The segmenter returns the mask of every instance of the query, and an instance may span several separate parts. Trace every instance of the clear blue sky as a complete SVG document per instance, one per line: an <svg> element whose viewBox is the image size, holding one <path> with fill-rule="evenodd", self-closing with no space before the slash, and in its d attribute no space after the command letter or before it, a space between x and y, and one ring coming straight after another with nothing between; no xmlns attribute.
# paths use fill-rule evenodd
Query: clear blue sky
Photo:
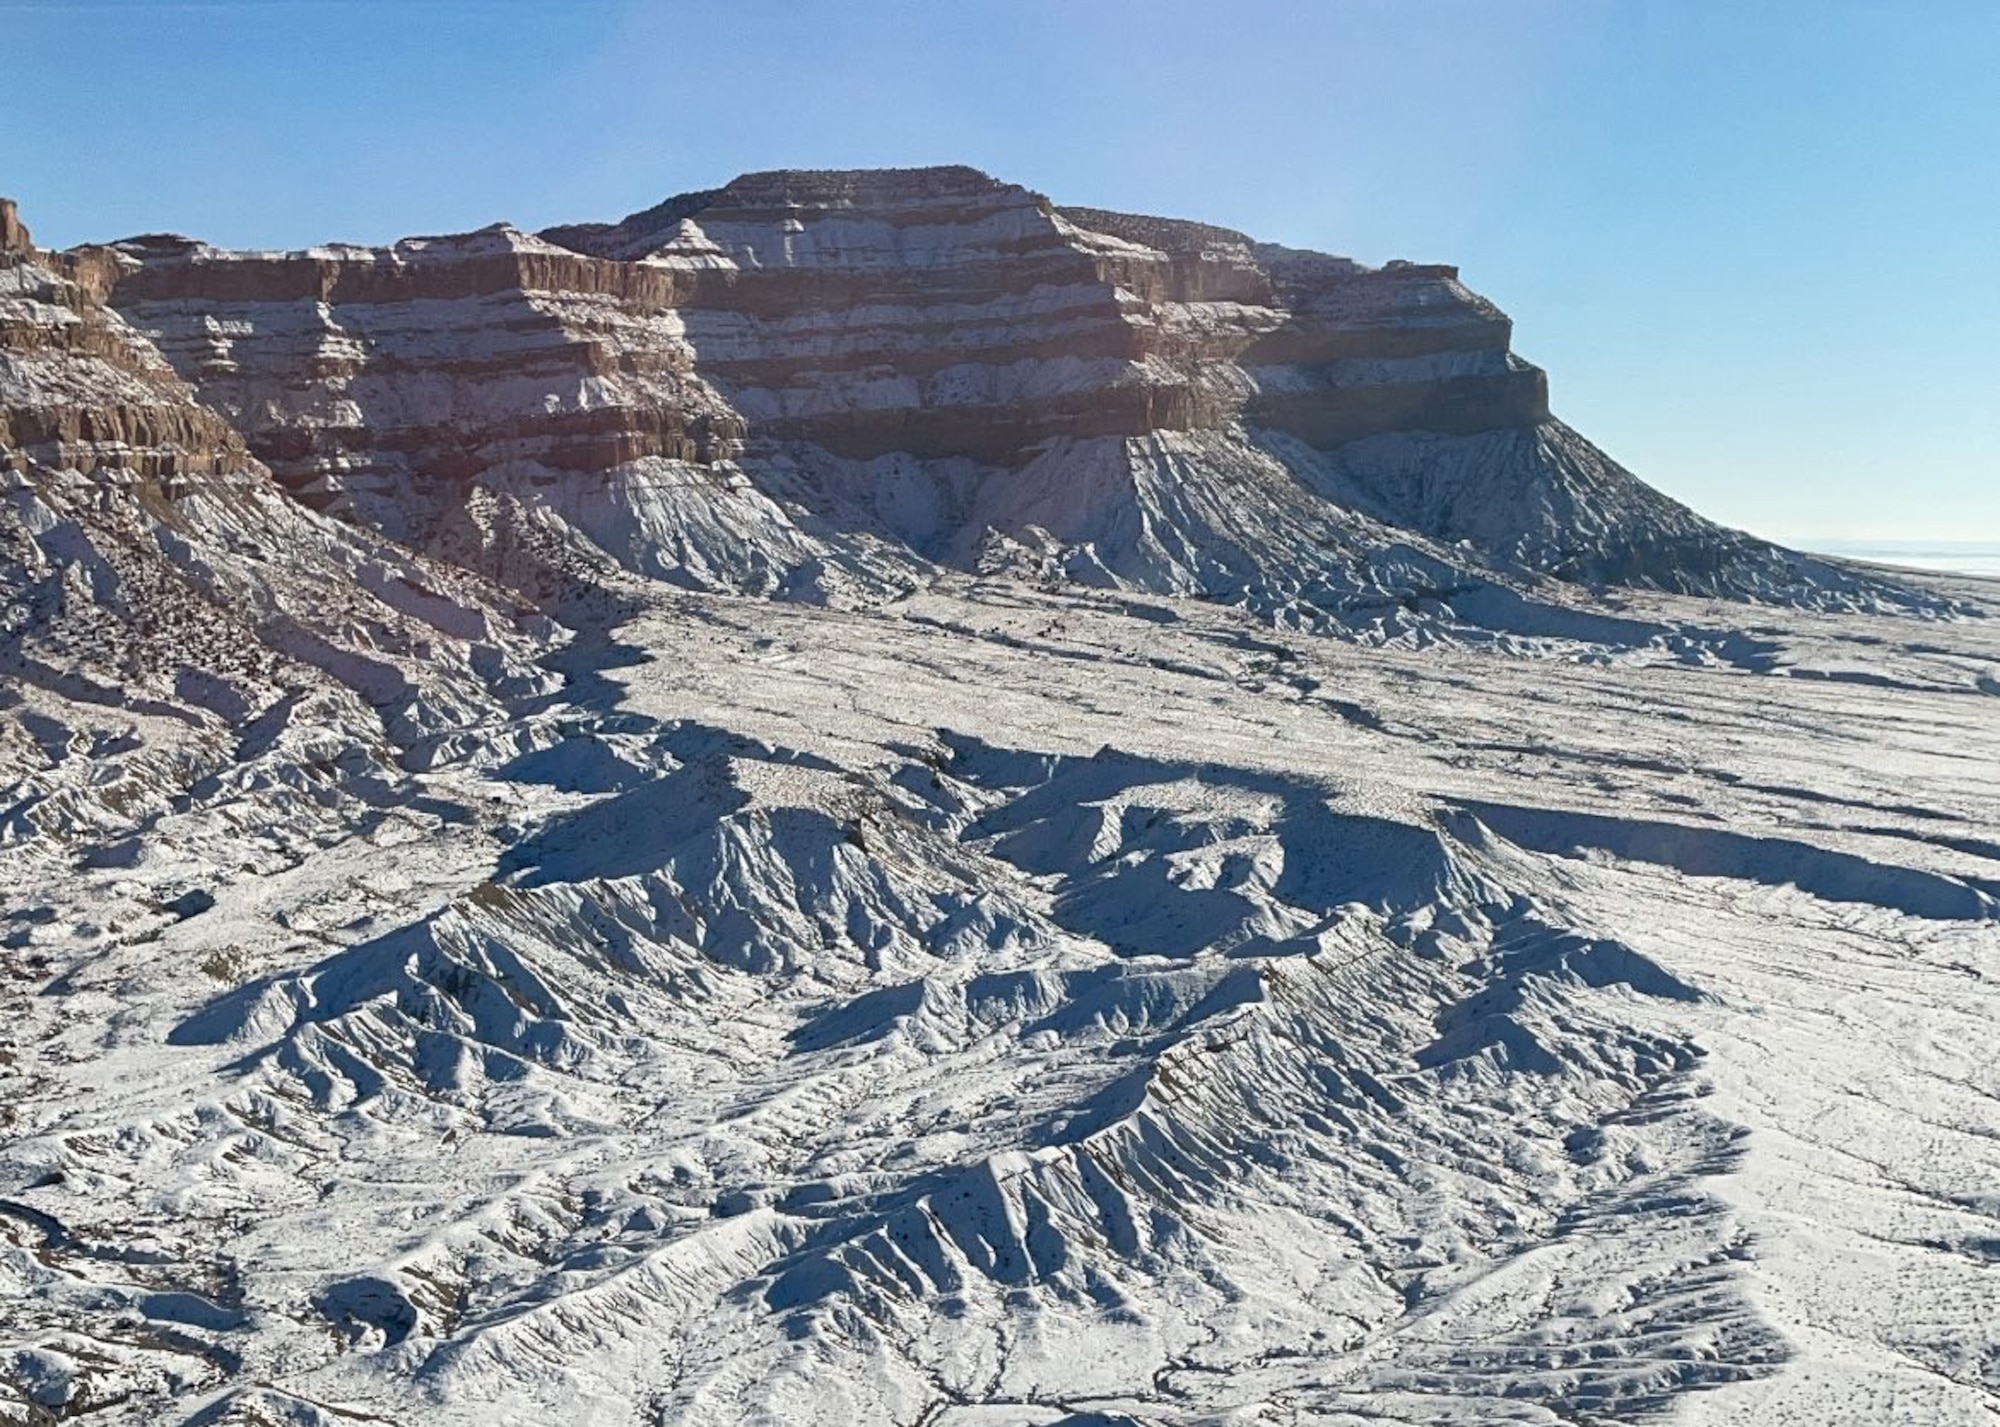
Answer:
<svg viewBox="0 0 2000 1427"><path fill-rule="evenodd" d="M1197 217L1365 259L1448 260L1515 317L1517 349L1550 369L1555 409L1651 482L1717 517L1776 538L2000 538L2000 0L1293 0L850 0L821 4L728 0L0 0L0 182L43 242L60 245L166 228L234 246L387 239L508 219L526 227L608 217L756 168L968 162L1066 201Z"/></svg>

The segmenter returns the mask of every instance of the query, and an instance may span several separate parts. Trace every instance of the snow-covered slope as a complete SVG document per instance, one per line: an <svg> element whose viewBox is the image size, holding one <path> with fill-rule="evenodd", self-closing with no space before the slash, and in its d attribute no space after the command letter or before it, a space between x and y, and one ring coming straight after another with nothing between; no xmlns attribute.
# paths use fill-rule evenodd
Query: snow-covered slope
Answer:
<svg viewBox="0 0 2000 1427"><path fill-rule="evenodd" d="M1885 1423L1981 1422L1992 1410L1992 1059L1981 1050L2000 967L2000 806L1978 768L2000 755L1999 648L1979 621L1911 640L1895 621L1819 618L1770 631L1788 695L1745 673L1371 649L1255 628L1228 611L998 585L921 595L888 615L685 597L625 625L626 653L576 665L569 695L430 745L396 814L238 866L239 849L291 827L281 807L239 804L239 844L208 834L197 811L15 843L32 876L7 921L7 1110L0 1199L0 1421L797 1423L1837 1421L1851 1399ZM212 907L165 907L146 873L198 874Z"/></svg>

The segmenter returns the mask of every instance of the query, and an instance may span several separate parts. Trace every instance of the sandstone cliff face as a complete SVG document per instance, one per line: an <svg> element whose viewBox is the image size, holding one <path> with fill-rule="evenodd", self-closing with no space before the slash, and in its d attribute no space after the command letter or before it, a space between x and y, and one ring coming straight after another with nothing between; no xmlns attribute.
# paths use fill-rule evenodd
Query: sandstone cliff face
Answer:
<svg viewBox="0 0 2000 1427"><path fill-rule="evenodd" d="M718 191L681 198L612 226L551 229L546 238L615 260L705 262L683 306L699 361L765 437L803 440L840 455L864 459L893 452L1009 463L1047 439L1214 429L1244 418L1330 444L1424 420L1443 430L1530 423L1548 415L1537 372L1507 360L1507 320L1456 283L1454 270L1401 265L1378 271L1322 255L1288 253L1206 225L1052 206L1040 196L964 168L885 174L753 174Z"/></svg>
<svg viewBox="0 0 2000 1427"><path fill-rule="evenodd" d="M183 477L216 475L241 468L250 460L242 439L220 415L198 403L166 362L91 294L99 266L86 260L39 255L11 202L0 208L0 360L5 360L6 402L0 409L0 463L18 474L34 464L86 472L115 469L170 484Z"/></svg>
<svg viewBox="0 0 2000 1427"><path fill-rule="evenodd" d="M324 718L405 743L475 716L504 688L533 688L546 679L524 663L538 618L453 566L423 563L379 535L313 514L286 495L220 411L203 403L153 346L99 299L116 275L103 254L57 255L38 252L9 203L0 212L0 657L7 675L55 705L93 708L112 723L133 714L182 729L197 745L262 712L315 702Z"/></svg>
<svg viewBox="0 0 2000 1427"><path fill-rule="evenodd" d="M1378 269L1196 223L1066 207L968 168L755 174L626 217L528 235L502 225L469 235L287 253L230 253L178 238L141 238L81 254L119 309L299 498L486 573L556 609L621 569L689 586L808 598L875 597L911 587L937 564L1240 599L1265 612L1348 622L1455 587L1544 576L1841 604L1882 598L1850 578L1717 528L1642 485L1550 415L1544 373L1512 353L1509 319L1444 266L1393 263Z"/></svg>

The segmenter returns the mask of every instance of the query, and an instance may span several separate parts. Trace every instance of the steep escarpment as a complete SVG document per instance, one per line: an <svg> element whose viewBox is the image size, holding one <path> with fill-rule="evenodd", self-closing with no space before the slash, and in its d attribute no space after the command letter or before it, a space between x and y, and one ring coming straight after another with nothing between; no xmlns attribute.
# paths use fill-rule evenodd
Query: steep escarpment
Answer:
<svg viewBox="0 0 2000 1427"><path fill-rule="evenodd" d="M707 252L723 274L688 305L715 314L690 323L702 364L742 405L763 436L804 440L860 459L893 452L1010 461L1050 437L1124 436L1219 428L1241 418L1330 444L1413 423L1458 431L1547 419L1539 373L1507 357L1509 325L1499 311L1456 284L1456 270L1396 263L1379 270L1318 254L1288 252L1212 226L1051 205L1039 195L962 168L894 173L764 173L606 225L550 229L544 237L607 257L644 261Z"/></svg>
<svg viewBox="0 0 2000 1427"><path fill-rule="evenodd" d="M1186 370L1163 360L1167 345L1137 317L1138 303L1038 195L963 168L874 174L782 173L751 175L707 196L630 218L613 229L553 229L545 236L607 256L652 261L709 253L718 265L688 304L689 333L702 362L765 438L808 442L843 457L866 459L891 453L1009 465L1035 443L1058 437L1131 436L1213 423L1223 412Z"/></svg>
<svg viewBox="0 0 2000 1427"><path fill-rule="evenodd" d="M288 496L214 407L202 404L153 346L99 299L114 275L103 256L42 254L7 205L0 263L0 676L0 840L53 847L106 823L230 802L258 784L310 821L352 797L392 797L395 749L496 715L509 696L548 689L554 681L531 663L549 632L543 618L453 565L422 561L376 533L314 514Z"/></svg>
<svg viewBox="0 0 2000 1427"><path fill-rule="evenodd" d="M605 223L294 252L236 254L178 238L138 238L78 255L102 273L111 300L300 498L465 564L555 607L620 570L679 584L805 598L869 597L909 589L937 565L1240 600L1260 612L1352 626L1381 607L1496 585L1529 595L1544 577L1816 604L1895 605L1922 601L1718 528L1646 487L1550 414L1546 376L1511 350L1511 322L1446 266L1395 262L1382 267L1266 244L1213 225L1064 206L968 168L758 173Z"/></svg>
<svg viewBox="0 0 2000 1427"><path fill-rule="evenodd" d="M39 253L11 201L0 205L0 349L6 360L5 406L0 411L0 444L10 470L23 473L31 464L53 468L116 469L158 482L242 470L250 461L244 443L224 419L196 401L163 360L98 301L106 281L103 261Z"/></svg>
<svg viewBox="0 0 2000 1427"><path fill-rule="evenodd" d="M1456 267L1396 261L1377 269L1331 255L1257 243L1246 235L1210 225L1083 208L1057 210L1095 252L1105 276L1155 305L1167 351L1198 367L1229 361L1242 370L1226 414L1328 448L1386 430L1415 429L1455 432L1535 425L1549 418L1544 374L1510 352L1511 323L1495 306L1460 284Z"/></svg>
<svg viewBox="0 0 2000 1427"><path fill-rule="evenodd" d="M706 574L723 586L776 591L787 568L810 556L796 530L727 463L744 430L741 418L697 375L675 311L683 280L670 266L602 263L501 227L462 237L408 240L384 251L337 247L278 254L229 254L175 238L135 239L108 251L119 302L211 404L238 425L281 482L303 501L504 579L532 598L558 606L620 564L645 575Z"/></svg>

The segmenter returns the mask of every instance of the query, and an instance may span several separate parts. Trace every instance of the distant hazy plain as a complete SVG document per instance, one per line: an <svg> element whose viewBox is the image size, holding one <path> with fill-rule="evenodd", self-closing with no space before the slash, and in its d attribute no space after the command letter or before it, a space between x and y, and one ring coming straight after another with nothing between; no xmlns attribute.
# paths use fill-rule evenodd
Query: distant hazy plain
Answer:
<svg viewBox="0 0 2000 1427"><path fill-rule="evenodd" d="M1996 577L2000 577L2000 542L1948 541L1925 542L1818 540L1800 543L1806 548L1821 553L1886 564Z"/></svg>

